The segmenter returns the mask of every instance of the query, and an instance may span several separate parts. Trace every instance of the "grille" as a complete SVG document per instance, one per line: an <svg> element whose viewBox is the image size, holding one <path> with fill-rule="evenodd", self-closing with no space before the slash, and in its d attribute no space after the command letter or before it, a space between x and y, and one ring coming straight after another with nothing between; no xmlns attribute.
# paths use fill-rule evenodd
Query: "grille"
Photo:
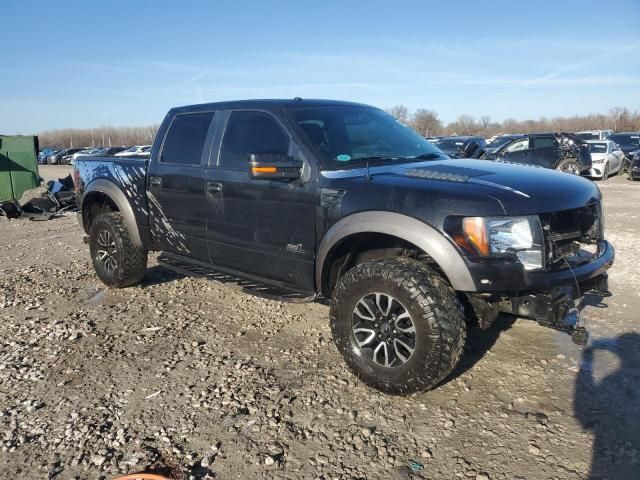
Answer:
<svg viewBox="0 0 640 480"><path fill-rule="evenodd" d="M599 201L580 208L550 213L540 216L543 228L547 255L547 270L558 270L567 269L569 264L572 268L595 260L599 255L598 242L603 239L602 208Z"/></svg>

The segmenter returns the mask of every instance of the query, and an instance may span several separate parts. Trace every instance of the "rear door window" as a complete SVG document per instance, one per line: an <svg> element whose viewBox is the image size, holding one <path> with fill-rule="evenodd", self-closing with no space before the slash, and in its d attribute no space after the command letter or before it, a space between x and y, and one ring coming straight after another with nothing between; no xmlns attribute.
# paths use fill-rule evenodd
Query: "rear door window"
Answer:
<svg viewBox="0 0 640 480"><path fill-rule="evenodd" d="M534 137L531 139L532 145L531 149L532 148L536 149L539 148L547 148L556 146L553 137L548 136L550 137Z"/></svg>
<svg viewBox="0 0 640 480"><path fill-rule="evenodd" d="M215 112L203 112L197 113L183 114L176 116L171 125L165 139L160 162L165 163L191 165L200 165L208 132Z"/></svg>

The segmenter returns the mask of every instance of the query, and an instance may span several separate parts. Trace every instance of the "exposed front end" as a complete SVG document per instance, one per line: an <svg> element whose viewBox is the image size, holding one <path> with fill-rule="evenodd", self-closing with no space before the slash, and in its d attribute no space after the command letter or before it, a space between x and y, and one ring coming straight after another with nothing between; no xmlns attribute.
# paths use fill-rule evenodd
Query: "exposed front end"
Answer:
<svg viewBox="0 0 640 480"><path fill-rule="evenodd" d="M552 327L569 331L576 331L577 313L576 301L587 295L608 296L607 271L614 262L615 254L613 246L604 239L604 226L601 200L582 207L539 215L498 220L494 219L483 220L481 227L466 226L464 218L457 231L449 220L449 233L465 253L465 257L476 286L476 292L466 294L482 325L490 325L501 311L535 320Z"/></svg>
<svg viewBox="0 0 640 480"><path fill-rule="evenodd" d="M607 162L606 155L596 154L592 153L592 164L589 172L589 176L593 178L602 178L604 175L607 166Z"/></svg>

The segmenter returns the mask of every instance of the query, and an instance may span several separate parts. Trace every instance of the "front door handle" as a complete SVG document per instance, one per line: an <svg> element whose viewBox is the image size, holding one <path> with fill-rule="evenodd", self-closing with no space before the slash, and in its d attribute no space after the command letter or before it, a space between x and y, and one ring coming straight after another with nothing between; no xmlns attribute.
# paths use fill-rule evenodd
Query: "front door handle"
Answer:
<svg viewBox="0 0 640 480"><path fill-rule="evenodd" d="M149 178L149 182L151 186L154 186L159 187L162 185L162 181L161 177L156 176L152 176Z"/></svg>
<svg viewBox="0 0 640 480"><path fill-rule="evenodd" d="M207 192L209 195L213 195L222 191L222 184L217 182L207 182L206 186Z"/></svg>

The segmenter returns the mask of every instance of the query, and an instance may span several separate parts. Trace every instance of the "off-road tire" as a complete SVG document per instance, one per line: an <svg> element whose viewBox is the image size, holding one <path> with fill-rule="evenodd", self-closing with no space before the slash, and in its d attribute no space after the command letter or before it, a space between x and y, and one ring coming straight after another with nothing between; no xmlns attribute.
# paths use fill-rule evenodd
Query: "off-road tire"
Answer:
<svg viewBox="0 0 640 480"><path fill-rule="evenodd" d="M559 162L556 166L556 170L567 173L575 174L580 175L579 165L576 159L572 158L565 158ZM568 170L573 167L573 170Z"/></svg>
<svg viewBox="0 0 640 480"><path fill-rule="evenodd" d="M434 269L414 259L395 258L372 261L360 264L346 272L339 280L333 294L330 311L331 328L334 342L353 374L367 385L388 394L407 395L423 392L436 386L452 372L462 355L466 336L466 325L462 306L450 284ZM391 295L406 307L415 328L415 349L405 364L390 368L379 365L366 356L358 346L353 327L354 308L362 297L373 292Z"/></svg>
<svg viewBox="0 0 640 480"><path fill-rule="evenodd" d="M148 252L144 248L134 245L122 216L119 212L105 212L97 215L91 225L89 235L89 242L91 257L95 271L102 282L110 287L123 288L136 284L142 279L146 271ZM112 269L108 269L104 262L98 258L98 252L102 248L99 244L100 234L104 235L108 234L113 239L114 251L113 256Z"/></svg>

